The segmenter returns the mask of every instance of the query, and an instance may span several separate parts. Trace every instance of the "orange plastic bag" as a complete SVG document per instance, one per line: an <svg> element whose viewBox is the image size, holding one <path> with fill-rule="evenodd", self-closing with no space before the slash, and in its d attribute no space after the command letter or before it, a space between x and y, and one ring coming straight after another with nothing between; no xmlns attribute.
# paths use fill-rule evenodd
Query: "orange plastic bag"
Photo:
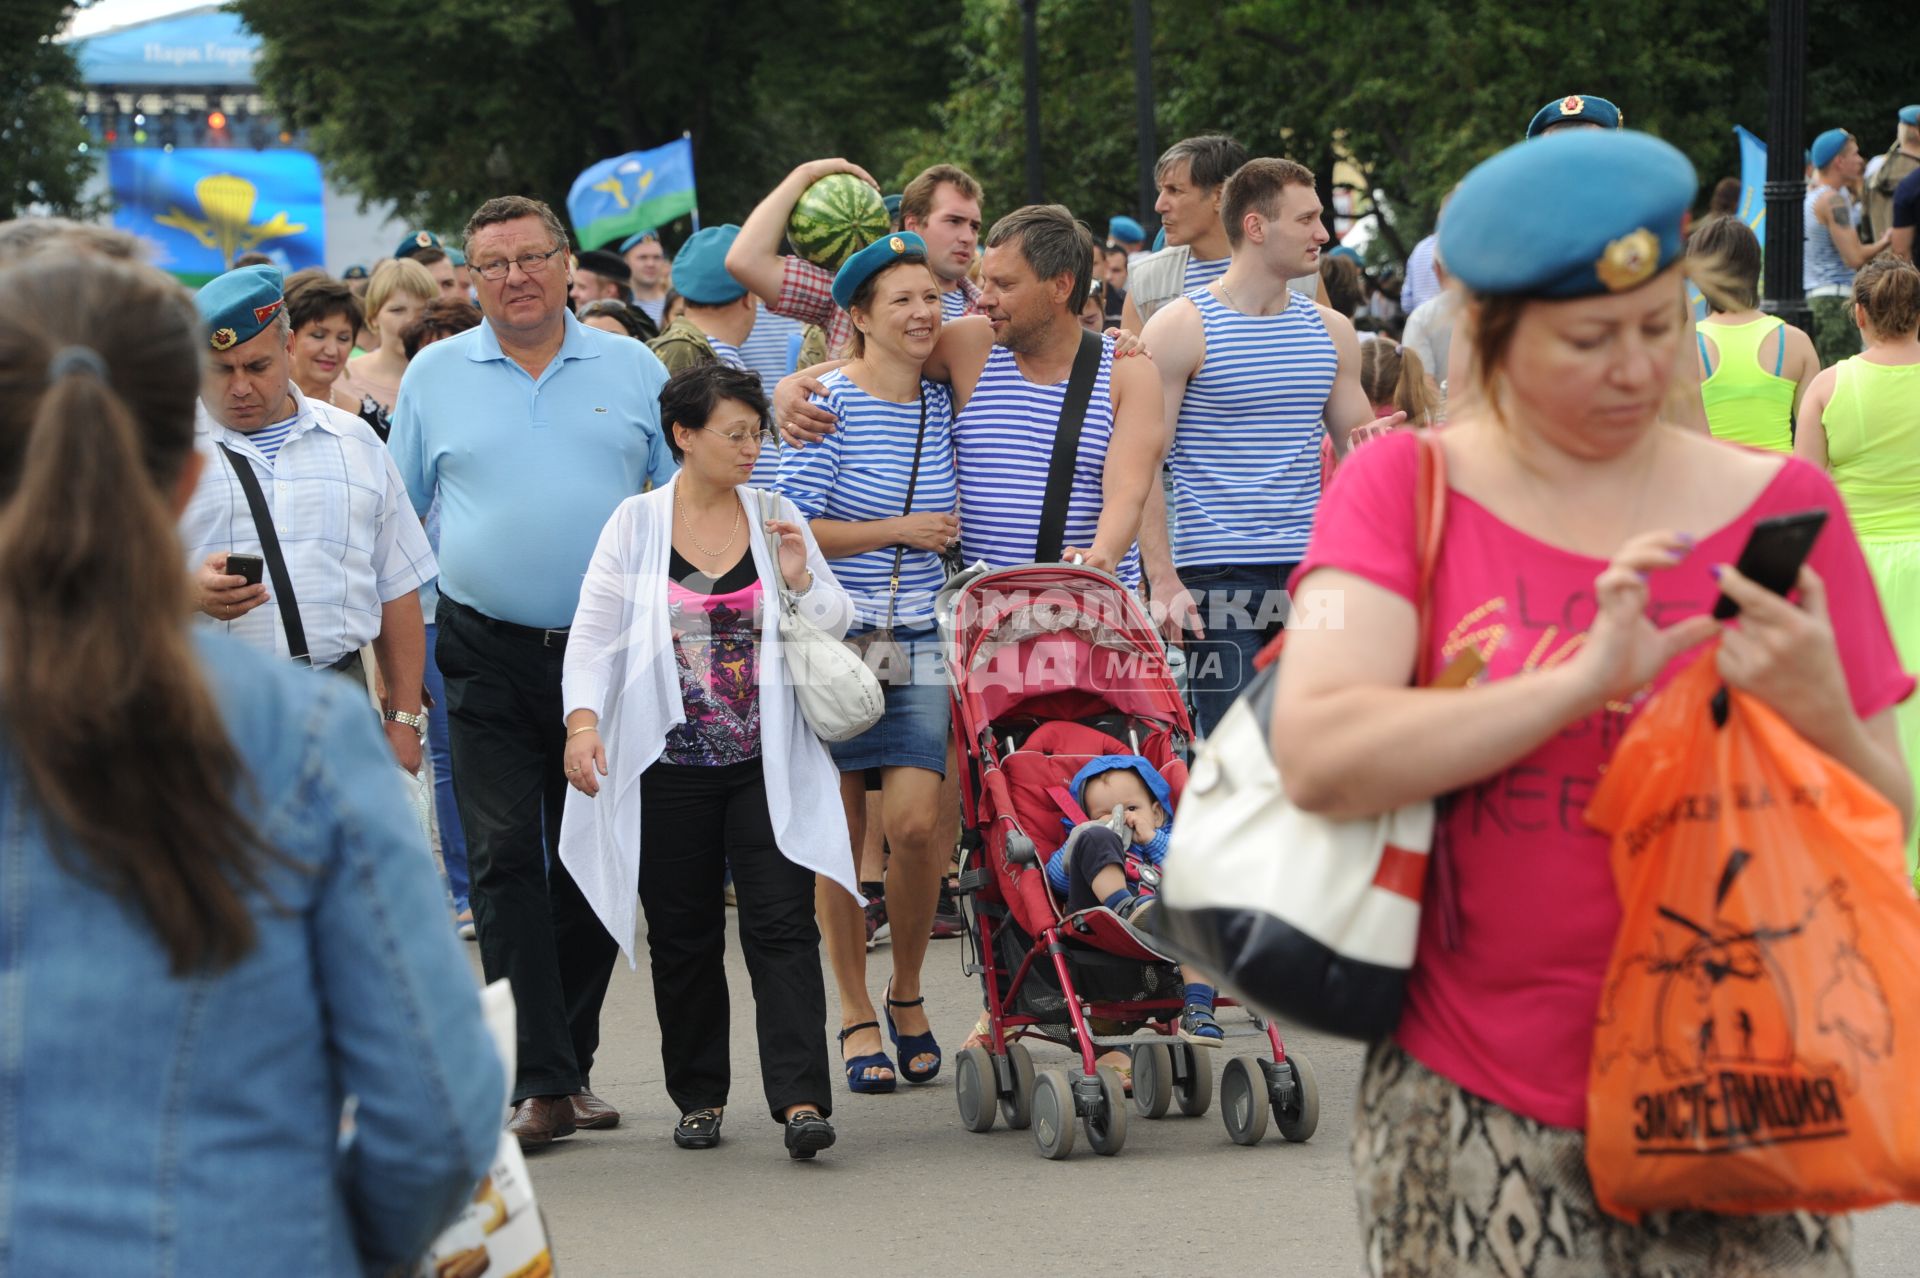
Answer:
<svg viewBox="0 0 1920 1278"><path fill-rule="evenodd" d="M1920 907L1903 883L1904 857L1898 813L1880 794L1804 741L1772 709L1731 691L1725 726L1717 728L1709 705L1720 686L1710 650L1650 703L1622 740L1586 815L1612 838L1611 863L1625 913L1602 991L1589 1083L1587 1157L1597 1202L1630 1222L1648 1211L1688 1208L1742 1214L1800 1209L1836 1212L1920 1197Z"/></svg>

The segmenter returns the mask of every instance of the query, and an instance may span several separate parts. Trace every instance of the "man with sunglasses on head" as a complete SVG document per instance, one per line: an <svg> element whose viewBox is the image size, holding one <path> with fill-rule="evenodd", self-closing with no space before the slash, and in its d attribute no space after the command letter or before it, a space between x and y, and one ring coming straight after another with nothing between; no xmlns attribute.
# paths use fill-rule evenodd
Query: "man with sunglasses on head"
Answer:
<svg viewBox="0 0 1920 1278"><path fill-rule="evenodd" d="M402 383L389 444L418 514L439 503L441 525L440 590L436 654L446 687L456 797L468 840L473 910L485 976L510 979L518 1010L518 1066L510 1127L525 1148L540 1147L581 1127L612 1128L620 1116L587 1086L613 953L601 924L556 855L565 782L561 670L579 589L603 525L622 500L668 479L676 470L660 428L658 395L668 376L660 361L639 342L584 326L567 309L571 281L566 233L550 208L538 200L510 195L483 203L465 227L465 249L485 317L482 325L421 350Z"/></svg>

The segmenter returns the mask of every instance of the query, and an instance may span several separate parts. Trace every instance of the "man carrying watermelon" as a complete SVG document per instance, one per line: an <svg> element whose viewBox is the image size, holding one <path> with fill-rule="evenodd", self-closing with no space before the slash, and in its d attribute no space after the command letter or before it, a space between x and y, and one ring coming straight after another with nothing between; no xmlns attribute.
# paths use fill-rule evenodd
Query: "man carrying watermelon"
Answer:
<svg viewBox="0 0 1920 1278"><path fill-rule="evenodd" d="M846 313L832 303L831 288L835 272L849 257L891 230L891 221L877 185L864 169L843 158L813 160L797 167L750 214L727 256L726 269L777 314L821 327L827 332L829 354L838 355L846 349L852 330ZM936 165L916 177L902 193L901 226L922 236L942 291L944 319L980 313L978 292L967 278L979 232L981 187L970 175L953 165ZM782 253L782 236L792 241L796 256Z"/></svg>

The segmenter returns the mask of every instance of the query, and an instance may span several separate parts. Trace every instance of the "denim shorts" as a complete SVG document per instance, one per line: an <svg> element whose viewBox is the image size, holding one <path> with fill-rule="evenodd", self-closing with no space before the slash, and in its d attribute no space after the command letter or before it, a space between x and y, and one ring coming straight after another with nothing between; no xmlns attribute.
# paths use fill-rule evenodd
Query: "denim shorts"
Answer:
<svg viewBox="0 0 1920 1278"><path fill-rule="evenodd" d="M906 766L926 769L944 776L949 742L950 688L941 657L941 642L935 628L911 629L895 627L895 638L910 657L912 679L885 685L886 709L881 721L857 738L828 745L834 760L841 773L861 772L868 769ZM847 637L854 638L874 627L856 627Z"/></svg>

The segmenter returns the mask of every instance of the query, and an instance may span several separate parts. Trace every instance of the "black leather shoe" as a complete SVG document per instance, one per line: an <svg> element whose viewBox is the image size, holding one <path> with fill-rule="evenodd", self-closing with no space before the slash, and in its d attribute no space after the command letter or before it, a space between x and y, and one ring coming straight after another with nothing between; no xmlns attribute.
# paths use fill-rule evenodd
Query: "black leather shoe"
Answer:
<svg viewBox="0 0 1920 1278"><path fill-rule="evenodd" d="M797 1160L812 1159L817 1152L831 1147L836 1142L836 1134L831 1124L818 1111L803 1108L787 1120L785 1127L785 1144L791 1158Z"/></svg>
<svg viewBox="0 0 1920 1278"><path fill-rule="evenodd" d="M722 1113L709 1107L687 1113L681 1117L672 1134L675 1144L682 1149L710 1149L719 1144Z"/></svg>

